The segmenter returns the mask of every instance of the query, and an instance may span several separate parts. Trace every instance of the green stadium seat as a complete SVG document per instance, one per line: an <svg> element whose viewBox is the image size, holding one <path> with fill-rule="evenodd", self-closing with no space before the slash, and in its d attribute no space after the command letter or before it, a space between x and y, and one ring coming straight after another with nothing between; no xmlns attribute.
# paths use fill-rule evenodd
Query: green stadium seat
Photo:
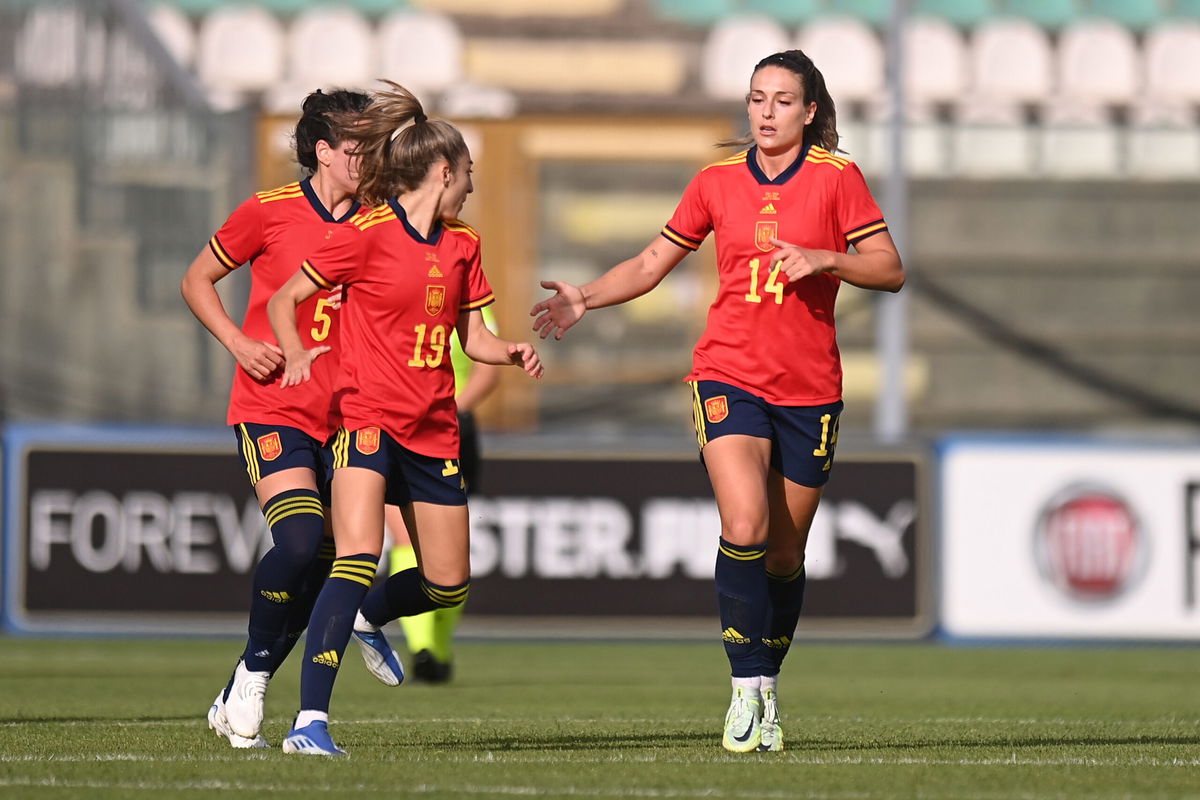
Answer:
<svg viewBox="0 0 1200 800"><path fill-rule="evenodd" d="M696 26L707 26L720 20L733 15L736 10L732 0L655 0L654 4L660 16L665 19L684 23Z"/></svg>
<svg viewBox="0 0 1200 800"><path fill-rule="evenodd" d="M891 15L891 0L830 0L828 8L831 12L855 17L873 26L880 27L887 25Z"/></svg>
<svg viewBox="0 0 1200 800"><path fill-rule="evenodd" d="M743 0L741 7L747 11L765 14L784 24L798 24L807 22L827 11L827 4L821 0Z"/></svg>
<svg viewBox="0 0 1200 800"><path fill-rule="evenodd" d="M995 15L997 10L993 0L917 0L913 5L913 15L927 15L942 18L956 25L969 28Z"/></svg>
<svg viewBox="0 0 1200 800"><path fill-rule="evenodd" d="M1078 0L1002 0L1000 11L1008 15L1026 18L1049 30L1056 30L1079 18L1083 14Z"/></svg>
<svg viewBox="0 0 1200 800"><path fill-rule="evenodd" d="M1175 0L1174 4L1170 11L1172 16L1187 19L1195 19L1200 20L1200 0Z"/></svg>
<svg viewBox="0 0 1200 800"><path fill-rule="evenodd" d="M1091 0L1090 13L1111 19L1137 31L1144 30L1162 21L1167 16L1163 0Z"/></svg>

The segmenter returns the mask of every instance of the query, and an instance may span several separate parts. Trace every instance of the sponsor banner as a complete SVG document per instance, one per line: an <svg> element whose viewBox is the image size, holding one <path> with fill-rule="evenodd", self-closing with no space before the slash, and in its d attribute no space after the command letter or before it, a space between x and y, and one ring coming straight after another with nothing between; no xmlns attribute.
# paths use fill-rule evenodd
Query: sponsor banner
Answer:
<svg viewBox="0 0 1200 800"><path fill-rule="evenodd" d="M252 570L272 543L230 433L191 435L159 429L71 429L13 426L6 433L4 619L10 629L100 632L235 631L244 627ZM480 619L643 617L700 619L715 617L713 575L719 519L702 466L695 460L563 459L489 458L485 465L488 494L471 500L473 575L469 617ZM804 631L922 637L931 629L926 515L921 513L922 464L913 457L873 458L841 457L813 526L808 549Z"/></svg>
<svg viewBox="0 0 1200 800"><path fill-rule="evenodd" d="M945 633L957 637L1125 639L1200 639L1200 611L1196 585L1200 551L1200 444L1190 447L1161 447L1078 441L1044 442L965 438L947 440L941 444L941 621Z"/></svg>
<svg viewBox="0 0 1200 800"><path fill-rule="evenodd" d="M227 431L195 433L168 429L61 428L52 426L11 426L5 431L6 459L4 615L7 627L19 630L127 631L134 632L188 629L233 630L234 613L244 617L249 603L250 573L272 543L247 476L236 453L234 436Z"/></svg>
<svg viewBox="0 0 1200 800"><path fill-rule="evenodd" d="M529 460L491 458L485 463L485 496L471 498L472 540L471 615L586 615L711 616L717 613L713 576L720 522L707 477L697 458L674 460L584 459ZM840 456L811 530L806 559L807 583L802 629L836 633L838 629L922 635L929 631L927 547L920 507L919 462L913 458L879 459Z"/></svg>

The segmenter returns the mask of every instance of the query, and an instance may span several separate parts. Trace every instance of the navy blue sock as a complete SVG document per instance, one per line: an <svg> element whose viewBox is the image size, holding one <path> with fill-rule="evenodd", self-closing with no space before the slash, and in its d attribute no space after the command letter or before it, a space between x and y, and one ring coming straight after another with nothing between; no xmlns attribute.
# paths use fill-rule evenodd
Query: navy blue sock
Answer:
<svg viewBox="0 0 1200 800"><path fill-rule="evenodd" d="M272 655L277 640L285 634L292 607L310 571L324 536L324 510L318 493L307 489L295 489L279 493L265 503L263 510L275 544L263 557L255 569L253 578L248 630L249 637L243 657L249 671L271 671L275 665Z"/></svg>
<svg viewBox="0 0 1200 800"><path fill-rule="evenodd" d="M366 553L340 557L336 559L311 615L303 662L301 668L301 709L327 712L338 669L350 638L356 613L374 578L378 563L378 556Z"/></svg>
<svg viewBox="0 0 1200 800"><path fill-rule="evenodd" d="M297 598L292 605L287 621L285 634L277 640L271 654L271 671L272 677L282 665L296 644L306 628L317 598L329 574L335 555L335 546L333 538L324 538L317 558L313 563Z"/></svg>
<svg viewBox="0 0 1200 800"><path fill-rule="evenodd" d="M762 643L769 603L765 567L765 545L747 547L731 544L722 538L719 542L715 573L722 637L733 677L754 677L763 674L764 660Z"/></svg>
<svg viewBox="0 0 1200 800"><path fill-rule="evenodd" d="M788 575L778 575L768 570L766 574L769 599L771 610L763 642L766 647L765 655L769 668L762 674L769 675L777 675L792 643L802 608L806 583L806 574L803 563L794 571Z"/></svg>
<svg viewBox="0 0 1200 800"><path fill-rule="evenodd" d="M411 616L440 608L457 606L466 600L469 589L469 581L455 586L442 586L430 583L421 576L417 568L410 568L391 575L385 583L374 588L363 601L361 608L364 617L374 625L381 626L400 617Z"/></svg>

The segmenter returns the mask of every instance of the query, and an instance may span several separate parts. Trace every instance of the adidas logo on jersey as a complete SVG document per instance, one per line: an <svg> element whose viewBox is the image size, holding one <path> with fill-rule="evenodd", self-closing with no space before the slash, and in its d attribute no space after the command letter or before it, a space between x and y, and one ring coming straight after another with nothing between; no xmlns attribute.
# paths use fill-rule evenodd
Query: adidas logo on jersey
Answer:
<svg viewBox="0 0 1200 800"><path fill-rule="evenodd" d="M339 665L339 658L336 651L328 650L313 656L312 662L337 669Z"/></svg>
<svg viewBox="0 0 1200 800"><path fill-rule="evenodd" d="M442 273L436 264L433 264L429 270L427 276L431 278L439 278L444 277Z"/></svg>
<svg viewBox="0 0 1200 800"><path fill-rule="evenodd" d="M760 210L759 214L777 214L777 212L773 204L774 203L769 203Z"/></svg>
<svg viewBox="0 0 1200 800"><path fill-rule="evenodd" d="M735 629L730 627L721 632L723 641L738 644L749 644L750 640Z"/></svg>
<svg viewBox="0 0 1200 800"><path fill-rule="evenodd" d="M286 592L279 592L264 590L260 591L260 595L269 600L278 604L282 604L290 602L292 598L290 594Z"/></svg>

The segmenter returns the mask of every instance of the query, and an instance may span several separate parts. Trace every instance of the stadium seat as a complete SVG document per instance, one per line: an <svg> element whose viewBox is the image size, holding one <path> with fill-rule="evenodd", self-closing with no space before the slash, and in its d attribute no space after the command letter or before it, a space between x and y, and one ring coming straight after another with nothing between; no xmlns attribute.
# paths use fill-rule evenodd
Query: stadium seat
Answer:
<svg viewBox="0 0 1200 800"><path fill-rule="evenodd" d="M825 9L824 3L819 0L743 0L740 7L747 12L766 14L784 25L792 25L807 22L823 13Z"/></svg>
<svg viewBox="0 0 1200 800"><path fill-rule="evenodd" d="M1027 104L1041 103L1050 96L1053 86L1052 51L1049 38L1045 32L1031 21L1015 18L1001 18L982 23L971 37L969 57L969 72L971 79L971 100L989 102Z"/></svg>
<svg viewBox="0 0 1200 800"><path fill-rule="evenodd" d="M754 66L766 55L789 49L789 36L781 25L769 17L758 15L732 16L715 24L710 30L703 47L701 63L701 79L704 90L712 98L725 100L741 99L745 97Z"/></svg>
<svg viewBox="0 0 1200 800"><path fill-rule="evenodd" d="M711 25L735 13L735 8L731 0L654 0L654 7L659 15L664 19L701 27Z"/></svg>
<svg viewBox="0 0 1200 800"><path fill-rule="evenodd" d="M884 50L878 37L865 21L845 16L831 16L816 19L800 30L798 42L800 47L812 60L825 77L826 83L835 103L875 103L881 99L884 87Z"/></svg>
<svg viewBox="0 0 1200 800"><path fill-rule="evenodd" d="M84 78L84 54L81 46L86 40L86 17L78 8L68 5L42 4L28 10L16 39L14 51L16 73L26 85L47 88L72 87Z"/></svg>
<svg viewBox="0 0 1200 800"><path fill-rule="evenodd" d="M828 10L835 15L850 16L877 28L887 25L891 15L892 0L828 0Z"/></svg>
<svg viewBox="0 0 1200 800"><path fill-rule="evenodd" d="M906 99L915 104L939 104L952 103L960 98L968 86L969 74L966 44L961 34L948 20L937 17L919 16L908 21L905 32L905 81Z"/></svg>
<svg viewBox="0 0 1200 800"><path fill-rule="evenodd" d="M177 63L186 68L191 68L194 62L196 47L196 31L190 20L176 5L159 2L147 9L147 20L167 51L171 54Z"/></svg>
<svg viewBox="0 0 1200 800"><path fill-rule="evenodd" d="M295 19L288 33L288 81L309 87L309 91L319 86L362 87L379 75L373 28L359 12L347 6L317 6L303 12Z"/></svg>
<svg viewBox="0 0 1200 800"><path fill-rule="evenodd" d="M1145 96L1153 101L1180 104L1194 107L1200 104L1200 21L1175 20L1151 29L1146 33L1141 50L1145 83Z"/></svg>
<svg viewBox="0 0 1200 800"><path fill-rule="evenodd" d="M285 40L283 29L279 19L258 5L229 5L211 12L201 22L197 42L196 68L200 81L209 93L211 102L222 108L236 107L245 100L245 93L262 91L280 82L283 76Z"/></svg>
<svg viewBox="0 0 1200 800"><path fill-rule="evenodd" d="M1080 0L1002 0L1000 14L1026 19L1045 29L1054 31L1075 20L1081 16Z"/></svg>
<svg viewBox="0 0 1200 800"><path fill-rule="evenodd" d="M388 14L377 27L377 45L383 77L393 80L419 93L423 90L442 91L463 78L463 38L452 18L438 13L402 10Z"/></svg>
<svg viewBox="0 0 1200 800"><path fill-rule="evenodd" d="M1135 31L1142 31L1162 21L1165 16L1164 0L1091 0L1088 11L1092 14L1109 19Z"/></svg>
<svg viewBox="0 0 1200 800"><path fill-rule="evenodd" d="M913 5L913 17L935 17L965 28L971 28L996 14L991 0L917 0Z"/></svg>
<svg viewBox="0 0 1200 800"><path fill-rule="evenodd" d="M1170 11L1171 16L1182 19L1187 19L1200 20L1200 0L1175 0Z"/></svg>
<svg viewBox="0 0 1200 800"><path fill-rule="evenodd" d="M1058 88L1062 96L1073 100L1108 105L1124 105L1133 101L1141 85L1141 66L1137 44L1128 29L1110 20L1100 19L1089 19L1076 22L1063 29L1058 44L1056 61Z"/></svg>

